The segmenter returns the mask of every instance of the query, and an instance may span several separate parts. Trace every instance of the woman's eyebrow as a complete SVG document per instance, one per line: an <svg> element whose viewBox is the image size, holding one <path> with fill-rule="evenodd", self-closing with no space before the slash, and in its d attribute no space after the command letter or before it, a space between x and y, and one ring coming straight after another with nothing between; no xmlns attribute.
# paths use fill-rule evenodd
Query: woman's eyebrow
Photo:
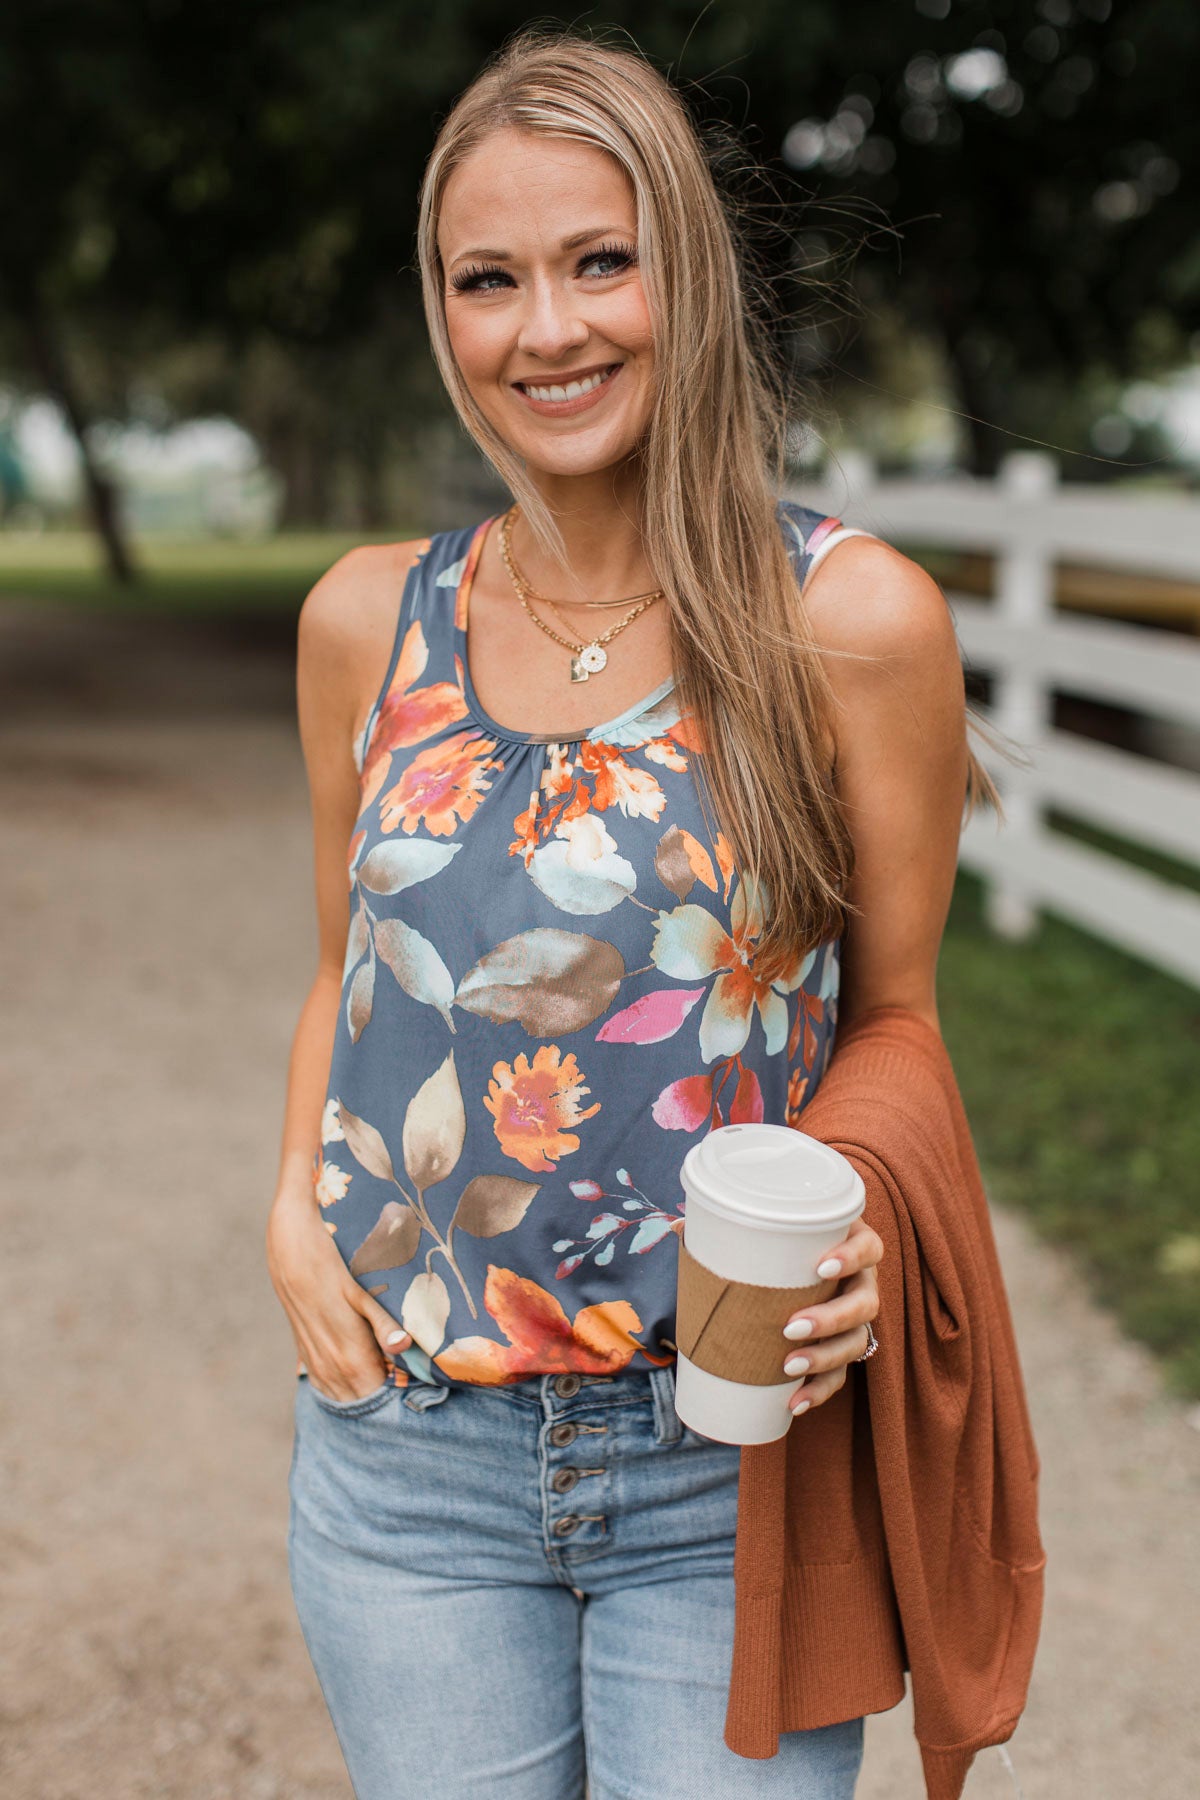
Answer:
<svg viewBox="0 0 1200 1800"><path fill-rule="evenodd" d="M574 234L562 240L560 248L565 252L578 247L598 237L616 235L625 232L623 227L604 226L585 230ZM485 247L473 247L462 252L452 260L450 267L467 257L485 258L492 261L503 262L512 260L511 254L505 250Z"/></svg>

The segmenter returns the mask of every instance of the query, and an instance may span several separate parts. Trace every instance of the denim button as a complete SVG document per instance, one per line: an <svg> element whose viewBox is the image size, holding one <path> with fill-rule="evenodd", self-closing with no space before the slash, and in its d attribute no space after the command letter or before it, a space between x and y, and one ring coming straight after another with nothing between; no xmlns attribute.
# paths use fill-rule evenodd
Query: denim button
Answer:
<svg viewBox="0 0 1200 1800"><path fill-rule="evenodd" d="M559 1492L566 1492L571 1490L579 1480L579 1471L573 1467L558 1470L552 1478L552 1487Z"/></svg>
<svg viewBox="0 0 1200 1800"><path fill-rule="evenodd" d="M572 1423L565 1422L557 1424L551 1428L549 1435L551 1443L556 1447L568 1447L575 1439L578 1434L578 1427Z"/></svg>
<svg viewBox="0 0 1200 1800"><path fill-rule="evenodd" d="M582 1385L582 1379L578 1374L572 1373L558 1375L554 1384L554 1391L559 1397L568 1398L577 1394Z"/></svg>
<svg viewBox="0 0 1200 1800"><path fill-rule="evenodd" d="M553 1529L556 1536L563 1537L568 1536L576 1530L582 1520L576 1515L567 1515L556 1522Z"/></svg>

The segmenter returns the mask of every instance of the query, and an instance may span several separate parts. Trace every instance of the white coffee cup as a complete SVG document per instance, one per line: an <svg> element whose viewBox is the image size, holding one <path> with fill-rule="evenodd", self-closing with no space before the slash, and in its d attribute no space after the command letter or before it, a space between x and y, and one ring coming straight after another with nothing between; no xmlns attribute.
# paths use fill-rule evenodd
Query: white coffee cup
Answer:
<svg viewBox="0 0 1200 1800"><path fill-rule="evenodd" d="M741 1444L770 1443L786 1434L794 1418L787 1404L801 1377L783 1377L783 1360L803 1345L783 1338L782 1328L795 1309L778 1291L821 1284L816 1268L865 1208L865 1188L861 1177L841 1152L794 1128L770 1123L719 1126L687 1152L680 1172L685 1194L684 1244L690 1257L724 1281L764 1289L765 1312L754 1310L756 1331L777 1333L780 1381L762 1384L728 1378L678 1352L675 1371L675 1404L680 1419L692 1430L719 1441ZM731 1296L746 1306L754 1296Z"/></svg>

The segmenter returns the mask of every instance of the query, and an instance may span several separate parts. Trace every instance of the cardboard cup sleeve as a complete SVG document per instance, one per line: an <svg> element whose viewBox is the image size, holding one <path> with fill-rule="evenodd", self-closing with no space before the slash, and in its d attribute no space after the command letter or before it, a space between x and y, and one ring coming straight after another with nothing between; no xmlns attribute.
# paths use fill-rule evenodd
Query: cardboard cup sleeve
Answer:
<svg viewBox="0 0 1200 1800"><path fill-rule="evenodd" d="M679 1243L676 1325L676 1347L696 1366L728 1381L757 1386L777 1385L786 1380L782 1363L791 1350L803 1347L782 1337L782 1328L796 1310L828 1299L839 1289L838 1277L799 1287L771 1287L727 1279L710 1270L690 1253L682 1236Z"/></svg>

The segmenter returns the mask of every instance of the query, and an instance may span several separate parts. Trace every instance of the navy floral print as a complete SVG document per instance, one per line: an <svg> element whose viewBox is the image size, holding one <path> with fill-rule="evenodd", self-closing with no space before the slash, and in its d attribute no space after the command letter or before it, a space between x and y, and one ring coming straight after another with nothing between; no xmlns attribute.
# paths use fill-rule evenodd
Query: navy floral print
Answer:
<svg viewBox="0 0 1200 1800"><path fill-rule="evenodd" d="M325 1221L351 1273L414 1337L393 1370L396 1382L506 1384L546 1371L602 1372L672 1363L677 1253L685 1207L678 1171L688 1147L715 1125L753 1120L797 1124L829 1061L836 1027L840 937L798 958L782 978L764 983L754 970L764 899L734 866L724 834L708 835L690 767L702 748L669 679L624 713L572 738L504 730L478 705L466 653L470 590L489 520L419 541L405 585L389 672L354 749L362 806L347 849L351 908L340 1009L313 1177ZM783 501L779 517L801 581L814 548L840 521Z"/></svg>

